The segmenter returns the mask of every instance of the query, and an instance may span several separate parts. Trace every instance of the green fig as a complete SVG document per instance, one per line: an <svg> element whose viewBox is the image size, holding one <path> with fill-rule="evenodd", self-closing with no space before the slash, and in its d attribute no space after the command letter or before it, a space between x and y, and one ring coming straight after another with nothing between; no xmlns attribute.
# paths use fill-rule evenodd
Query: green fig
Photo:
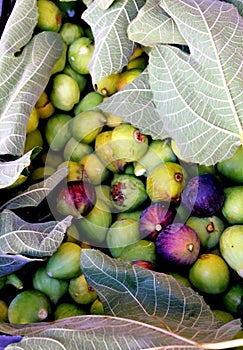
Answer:
<svg viewBox="0 0 243 350"><path fill-rule="evenodd" d="M138 57L131 60L131 58L129 61L126 67L126 69L127 71L133 69L139 69L144 70L147 66L148 62L148 58L144 55L142 55Z"/></svg>
<svg viewBox="0 0 243 350"><path fill-rule="evenodd" d="M38 13L38 17L37 28L38 28L43 31L50 31L57 32L60 30L62 23L62 15L61 11L57 5L52 1L48 0L38 0L37 3Z"/></svg>
<svg viewBox="0 0 243 350"><path fill-rule="evenodd" d="M96 153L91 153L81 157L83 158L79 161L79 165L83 166L83 168L87 176L88 181L94 185L96 185L100 184L105 180L107 179L109 175L109 171L108 170L105 166L104 164L97 155Z"/></svg>
<svg viewBox="0 0 243 350"><path fill-rule="evenodd" d="M110 208L111 211L113 207L110 197L110 189L111 189L110 185L105 184L101 184L96 186L95 187L97 200L99 199L106 204L108 208Z"/></svg>
<svg viewBox="0 0 243 350"><path fill-rule="evenodd" d="M105 111L106 119L106 124L109 128L113 128L119 125L123 122L123 118L122 117L116 116L110 113L106 112Z"/></svg>
<svg viewBox="0 0 243 350"><path fill-rule="evenodd" d="M49 146L51 150L56 151L61 150L64 146L71 136L71 133L69 129L70 127L70 122L73 118L69 115L60 113L62 114L56 114L49 118L47 121L45 128L45 137Z"/></svg>
<svg viewBox="0 0 243 350"><path fill-rule="evenodd" d="M43 147L44 142L42 134L38 128L33 131L27 134L26 137L24 152L25 153L26 153L32 149L36 147Z"/></svg>
<svg viewBox="0 0 243 350"><path fill-rule="evenodd" d="M149 196L152 202L166 201L179 202L181 194L185 186L186 180L186 174L184 168L180 165L176 163L170 162L160 164L156 167L148 174L146 182L146 189Z"/></svg>
<svg viewBox="0 0 243 350"><path fill-rule="evenodd" d="M67 44L65 43L63 43L63 50L61 56L55 63L52 69L51 74L54 75L54 74L62 72L64 70L66 63Z"/></svg>
<svg viewBox="0 0 243 350"><path fill-rule="evenodd" d="M90 111L85 111L78 114L73 118L71 125L71 131L72 135L77 141L90 144L89 143L93 142L104 126L106 121L106 117L105 116L101 111L95 110L88 110Z"/></svg>
<svg viewBox="0 0 243 350"><path fill-rule="evenodd" d="M89 64L93 55L94 51L94 46L90 38L86 37L80 37L72 42L69 47L68 52L68 61L70 65L77 73L84 74L89 74Z"/></svg>
<svg viewBox="0 0 243 350"><path fill-rule="evenodd" d="M202 217L190 216L186 222L186 226L187 225L194 229L200 239L200 243L203 248L209 249L214 248L219 242L220 237L225 228L225 226L224 222L220 218L216 216L206 217Z"/></svg>
<svg viewBox="0 0 243 350"><path fill-rule="evenodd" d="M115 143L112 146L115 159L119 159L123 160L127 162L133 162L137 161L144 155L148 148L148 137L140 132L140 131L130 124L122 123L114 128L112 131L111 141Z"/></svg>
<svg viewBox="0 0 243 350"><path fill-rule="evenodd" d="M112 223L107 232L106 239L106 243L109 250L112 256L116 258L119 257L124 249L127 249L127 246L136 242L140 240L140 236L139 227L138 221L128 218L123 218L125 219L116 220Z"/></svg>
<svg viewBox="0 0 243 350"><path fill-rule="evenodd" d="M83 28L79 25L75 23L67 22L66 22L62 24L62 25L59 32L64 42L68 45L70 45L72 42L81 37L84 36L84 32Z"/></svg>
<svg viewBox="0 0 243 350"><path fill-rule="evenodd" d="M220 252L222 256L227 263L231 268L237 272L240 277L243 277L243 253L242 255L243 247L243 225L234 225L226 228L223 232L220 237L219 246Z"/></svg>
<svg viewBox="0 0 243 350"><path fill-rule="evenodd" d="M139 220L141 215L143 211L142 209L138 210L137 210L129 212L120 212L117 214L117 218L118 220L126 218L130 218L134 220Z"/></svg>
<svg viewBox="0 0 243 350"><path fill-rule="evenodd" d="M224 307L226 310L234 315L238 315L239 313L239 307L242 301L243 291L243 286L242 282L237 282L230 286L224 294L223 293L222 299L222 303Z"/></svg>
<svg viewBox="0 0 243 350"><path fill-rule="evenodd" d="M56 304L67 291L68 289L68 282L64 280L60 280L55 278L50 277L46 272L46 268L45 267L41 267L34 273L32 281L33 281L33 288L40 291L49 297L50 301Z"/></svg>
<svg viewBox="0 0 243 350"><path fill-rule="evenodd" d="M164 140L152 140L150 143L146 153L135 163L134 170L136 176L147 175L154 168L159 164L163 162L176 162L177 158L172 150L172 149L168 140L168 139Z"/></svg>
<svg viewBox="0 0 243 350"><path fill-rule="evenodd" d="M130 212L135 210L147 199L147 195L145 186L143 182L138 178L132 175L124 174L117 174L111 182L111 200L113 207L120 211L130 211Z"/></svg>
<svg viewBox="0 0 243 350"><path fill-rule="evenodd" d="M219 294L225 292L229 284L230 276L230 272L228 266L224 260L224 259L219 256L215 254L201 254L196 261L192 266L189 271L189 280L193 286L202 292L209 294Z"/></svg>
<svg viewBox="0 0 243 350"><path fill-rule="evenodd" d="M100 299L98 298L96 298L93 302L90 307L90 314L93 315L103 315L105 314L103 305Z"/></svg>
<svg viewBox="0 0 243 350"><path fill-rule="evenodd" d="M95 83L94 87L95 91L99 93L104 96L109 96L117 92L117 84L120 77L118 73L113 73L103 78L99 81Z"/></svg>
<svg viewBox="0 0 243 350"><path fill-rule="evenodd" d="M140 239L134 243L129 245L124 249L119 257L119 259L132 262L138 260L144 260L152 263L155 264L156 260L155 242L143 239Z"/></svg>
<svg viewBox="0 0 243 350"><path fill-rule="evenodd" d="M229 224L243 224L243 186L231 186L233 187L228 187L224 189L224 201L223 205L221 209L223 214L225 218Z"/></svg>
<svg viewBox="0 0 243 350"><path fill-rule="evenodd" d="M51 311L51 306L50 301L46 295L39 291L35 290L25 290L14 297L9 305L8 312L8 319L10 323L17 324L27 324L36 322L43 321L48 317Z"/></svg>
<svg viewBox="0 0 243 350"><path fill-rule="evenodd" d="M80 161L84 156L93 152L93 147L90 145L89 144L77 141L74 137L71 137L66 144L64 148L63 155L65 160L69 161L70 160L76 162Z"/></svg>
<svg viewBox="0 0 243 350"><path fill-rule="evenodd" d="M101 103L102 103L103 99L103 96L97 92L93 91L90 91L84 96L74 108L74 111L75 115L79 114L79 113L93 109ZM105 113L104 113L105 115L107 114Z"/></svg>
<svg viewBox="0 0 243 350"><path fill-rule="evenodd" d="M87 84L87 76L85 75L80 74L75 71L70 65L66 65L63 71L63 73L69 76L74 79L77 83L79 87L80 92L81 94L84 90ZM74 109L78 106L79 102L76 105L75 103Z"/></svg>
<svg viewBox="0 0 243 350"><path fill-rule="evenodd" d="M80 90L77 81L70 76L66 74L62 73L58 73L58 74L54 76L53 81L52 92L51 90L50 97L51 101L55 107L63 111L69 111L73 109L74 105L78 103L80 98Z"/></svg>
<svg viewBox="0 0 243 350"><path fill-rule="evenodd" d="M123 89L126 85L130 83L135 79L142 73L143 69L139 68L134 68L120 73L118 82L117 83L117 90L119 91Z"/></svg>
<svg viewBox="0 0 243 350"><path fill-rule="evenodd" d="M228 312L223 310L213 309L212 311L216 318L216 319L221 321L225 324L229 322L234 320L234 318L232 314Z"/></svg>
<svg viewBox="0 0 243 350"><path fill-rule="evenodd" d="M116 142L112 140L112 130L106 130L98 134L95 140L95 149L96 153L98 156L102 161L107 169L115 173L119 173L123 171L127 161L123 159L119 159L115 156L113 148Z"/></svg>
<svg viewBox="0 0 243 350"><path fill-rule="evenodd" d="M80 275L76 277L71 279L69 283L69 293L72 298L77 304L80 304L84 305L92 303L98 296L96 292L93 288L89 286L85 277L84 274L80 274Z"/></svg>
<svg viewBox="0 0 243 350"><path fill-rule="evenodd" d="M46 272L48 276L54 278L64 280L70 279L77 276L81 273L80 262L81 247L77 244L70 242L63 242L59 247L55 253L51 256L49 258L47 262L46 268Z"/></svg>
<svg viewBox="0 0 243 350"><path fill-rule="evenodd" d="M110 226L112 222L112 215L109 208L101 199L97 199L96 203L94 207L89 214L82 218L77 221L77 225L81 241L85 241L90 242L93 246L103 244L105 240L107 231Z"/></svg>
<svg viewBox="0 0 243 350"><path fill-rule="evenodd" d="M234 181L238 183L243 183L243 147L242 145L237 148L237 149L233 156L230 158L218 163L217 164L216 166L219 173L229 179Z"/></svg>
<svg viewBox="0 0 243 350"><path fill-rule="evenodd" d="M60 319L72 317L77 316L81 316L86 314L86 312L77 305L70 303L65 302L65 303L58 304L55 310L54 311L54 320L60 320Z"/></svg>

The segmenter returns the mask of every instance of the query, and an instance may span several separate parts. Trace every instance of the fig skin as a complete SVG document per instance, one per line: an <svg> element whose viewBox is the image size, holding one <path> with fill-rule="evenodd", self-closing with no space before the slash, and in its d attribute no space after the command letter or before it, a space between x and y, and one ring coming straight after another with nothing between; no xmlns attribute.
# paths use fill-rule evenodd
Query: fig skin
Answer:
<svg viewBox="0 0 243 350"><path fill-rule="evenodd" d="M181 195L181 199L186 208L192 211L192 214L199 216L210 216L215 214L221 210L224 200L224 191L223 187L221 183L214 175L210 174L203 174L195 176L188 181Z"/></svg>
<svg viewBox="0 0 243 350"><path fill-rule="evenodd" d="M172 223L175 216L175 210L169 208L168 204L161 202L154 202L156 203L151 203L148 207L143 210L140 216L139 222L139 226L140 232L142 237L146 237L148 239L155 240L159 233L167 226Z"/></svg>
<svg viewBox="0 0 243 350"><path fill-rule="evenodd" d="M165 227L158 235L155 242L156 247L156 251L158 258L163 260L169 263L169 264L184 267L192 265L196 260L199 254L200 250L200 241L198 236L194 230L188 226L182 223L174 223Z"/></svg>
<svg viewBox="0 0 243 350"><path fill-rule="evenodd" d="M243 186L231 186L233 187L228 187L224 189L225 200L224 201L222 208L222 212L225 218L229 224L243 224Z"/></svg>

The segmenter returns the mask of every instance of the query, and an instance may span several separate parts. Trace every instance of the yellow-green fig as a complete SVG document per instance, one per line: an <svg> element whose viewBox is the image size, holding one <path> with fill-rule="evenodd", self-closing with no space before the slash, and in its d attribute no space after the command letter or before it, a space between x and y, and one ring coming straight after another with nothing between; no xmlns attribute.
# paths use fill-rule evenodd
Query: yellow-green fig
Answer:
<svg viewBox="0 0 243 350"><path fill-rule="evenodd" d="M118 73L113 73L115 74L111 74L105 77L99 81L94 85L95 91L99 93L104 96L109 96L117 92L117 84L120 78L120 77Z"/></svg>
<svg viewBox="0 0 243 350"><path fill-rule="evenodd" d="M45 31L52 31L57 32L59 31L62 24L62 15L61 11L57 5L52 1L48 0L38 0L37 2L38 14L38 19L37 26L40 30Z"/></svg>
<svg viewBox="0 0 243 350"><path fill-rule="evenodd" d="M77 304L81 304L84 305L92 303L98 296L96 292L93 288L89 286L85 277L84 274L80 274L78 277L74 278L71 279L69 283L69 293L72 298Z"/></svg>

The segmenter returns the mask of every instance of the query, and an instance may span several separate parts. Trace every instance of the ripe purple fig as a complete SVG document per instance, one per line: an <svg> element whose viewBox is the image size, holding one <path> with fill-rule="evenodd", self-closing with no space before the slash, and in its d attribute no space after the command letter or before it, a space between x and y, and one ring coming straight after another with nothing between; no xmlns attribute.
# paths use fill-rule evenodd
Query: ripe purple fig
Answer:
<svg viewBox="0 0 243 350"><path fill-rule="evenodd" d="M198 257L200 249L200 240L198 236L194 230L188 226L184 224L180 223L175 223L169 225L161 231L158 235L155 243L156 245L156 250L158 257L172 265L181 266L181 267L188 266L192 265Z"/></svg>
<svg viewBox="0 0 243 350"><path fill-rule="evenodd" d="M72 215L76 218L80 218L88 214L93 208L95 204L96 200L96 192L94 186L88 182L77 181L67 183L66 187L63 187L60 191L57 197L57 211L63 215Z"/></svg>
<svg viewBox="0 0 243 350"><path fill-rule="evenodd" d="M156 202L150 204L141 214L139 222L139 227L142 238L146 237L152 240L155 240L157 236L167 225L171 224L175 215L175 211L171 208L170 210L168 203Z"/></svg>
<svg viewBox="0 0 243 350"><path fill-rule="evenodd" d="M186 208L192 211L193 214L199 216L210 216L218 212L221 208L223 204L224 200L224 191L223 187L221 183L214 175L208 173L200 175L194 177L189 180L181 195L181 199Z"/></svg>

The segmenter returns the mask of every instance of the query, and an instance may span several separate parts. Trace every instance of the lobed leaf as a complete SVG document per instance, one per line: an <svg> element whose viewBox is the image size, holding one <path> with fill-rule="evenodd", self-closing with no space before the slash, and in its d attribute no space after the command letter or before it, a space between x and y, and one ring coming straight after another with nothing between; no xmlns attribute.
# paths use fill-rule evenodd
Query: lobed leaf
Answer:
<svg viewBox="0 0 243 350"><path fill-rule="evenodd" d="M214 164L233 155L237 148L243 142L243 98L242 84L243 78L243 44L242 40L243 20L234 6L220 1L213 1L208 0L201 2L193 0L175 2L171 0L160 2L163 9L172 17L189 46L190 54L187 54L176 48L164 45L158 45L151 50L148 70L150 77L150 83L154 98L154 102L163 121L164 128L177 143L183 157L192 161L207 165Z"/></svg>
<svg viewBox="0 0 243 350"><path fill-rule="evenodd" d="M140 43L141 45L151 47L159 43L174 44L178 44L185 45L186 43L174 21L172 19L164 10L160 5L160 2L156 0L147 0L144 6L139 10L138 14L134 20L128 25L128 36L130 40Z"/></svg>
<svg viewBox="0 0 243 350"><path fill-rule="evenodd" d="M95 39L95 50L89 66L89 70L94 84L109 74L119 72L127 63L134 49L134 42L128 39L127 32L127 26L136 15L140 7L144 4L144 0L135 1L131 0L126 1L120 0L116 0L107 10L101 10L94 1L83 13L81 18L90 25Z"/></svg>

